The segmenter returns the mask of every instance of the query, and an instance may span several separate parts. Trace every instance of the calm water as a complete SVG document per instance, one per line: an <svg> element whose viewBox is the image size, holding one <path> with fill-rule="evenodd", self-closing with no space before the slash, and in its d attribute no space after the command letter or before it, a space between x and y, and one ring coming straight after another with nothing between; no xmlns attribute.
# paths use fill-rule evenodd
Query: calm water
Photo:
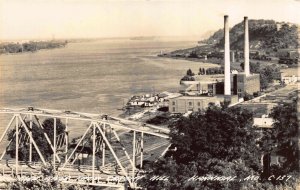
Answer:
<svg viewBox="0 0 300 190"><path fill-rule="evenodd" d="M117 109L122 107L124 102L133 94L138 94L167 91L177 91L179 87L179 80L185 73L188 68L198 71L199 67L207 67L215 65L156 57L162 51L168 51L195 46L197 41L179 41L175 39L163 39L150 41L142 40L143 41L136 40L117 39L113 40L101 40L90 42L70 43L66 48L41 51L34 53L30 53L0 56L0 107L26 107L30 106L53 109L79 111L91 113L97 113L102 112L116 116L122 112ZM73 136L77 136L83 132L83 125L74 123L72 127ZM0 134L2 133L10 118L0 114ZM0 143L0 150L4 148L4 143Z"/></svg>
<svg viewBox="0 0 300 190"><path fill-rule="evenodd" d="M146 40L112 39L109 40L100 40L91 42L71 43L66 47L61 49L47 50L34 53L30 53L14 55L4 55L0 56L0 67L1 71L0 82L1 89L0 100L1 107L24 107L31 106L55 109L82 111L94 113L103 112L110 114L117 115L120 111L116 110L122 107L124 101L134 94L168 91L176 91L179 86L179 80L189 67L197 71L201 64L181 60L177 60L162 58L156 56L161 50L167 51L194 46L196 45L195 41L185 41L167 40L163 39L150 41Z"/></svg>

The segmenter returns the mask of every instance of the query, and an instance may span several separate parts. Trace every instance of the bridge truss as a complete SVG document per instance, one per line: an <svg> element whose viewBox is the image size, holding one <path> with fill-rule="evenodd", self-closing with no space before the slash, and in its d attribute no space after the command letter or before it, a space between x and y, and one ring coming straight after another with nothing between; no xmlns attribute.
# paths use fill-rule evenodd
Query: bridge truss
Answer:
<svg viewBox="0 0 300 190"><path fill-rule="evenodd" d="M155 153L161 152L169 146L168 135L168 129L105 115L45 109L30 108L12 109L0 109L0 113L11 115L11 118L4 130L0 138L0 143L4 143L5 148L0 157L0 166L2 170L2 175L26 176L39 175L42 167L49 165L49 160L55 171L56 175L63 176L63 183L79 184L95 186L121 187L128 186L132 188L137 188L136 180L138 176L142 174L144 157L150 157ZM35 126L43 131L43 137L51 148L52 152L50 160L42 153L43 146L39 145L34 137L37 130L33 130ZM51 119L53 122L53 133L50 138L46 131L47 126L42 123L46 119ZM20 150L28 146L28 160L20 160ZM8 155L8 151L12 145L15 151L13 158ZM57 125L62 122L65 124L63 131L58 132ZM71 142L70 137L73 132L81 135ZM9 142L5 142L5 138L10 133L14 133ZM33 159L33 150L38 154L38 161Z"/></svg>

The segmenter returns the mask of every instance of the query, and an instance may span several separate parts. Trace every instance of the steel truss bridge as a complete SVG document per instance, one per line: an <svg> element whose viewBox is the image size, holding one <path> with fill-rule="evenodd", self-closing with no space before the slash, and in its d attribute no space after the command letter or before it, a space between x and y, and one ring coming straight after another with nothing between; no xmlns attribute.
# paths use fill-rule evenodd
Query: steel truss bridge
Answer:
<svg viewBox="0 0 300 190"><path fill-rule="evenodd" d="M29 108L12 109L6 108L0 109L0 113L8 115L11 118L7 126L1 126L4 131L0 138L0 143L6 147L0 156L0 173L3 177L7 176L21 177L27 176L31 177L41 175L41 169L46 166L52 165L56 174L62 183L77 184L95 186L123 188L126 187L137 188L136 179L143 174L143 161L158 154L164 154L170 145L168 138L169 130L164 128L101 114L93 114L77 112L43 109L28 107ZM51 148L52 152L50 160L43 155L41 150L43 147L37 143L34 137L36 132L32 126L36 126L43 131L43 137ZM47 135L45 127L50 127L43 124L43 120L51 118L53 122L53 134L51 138ZM20 152L26 146L28 150L28 161L20 160ZM65 125L64 130L59 132L57 127L59 122ZM80 136L70 142L72 132ZM33 161L33 154L34 150L38 155L38 161ZM10 157L8 152L14 146L14 156ZM10 141L7 141L7 135L12 131L13 135Z"/></svg>

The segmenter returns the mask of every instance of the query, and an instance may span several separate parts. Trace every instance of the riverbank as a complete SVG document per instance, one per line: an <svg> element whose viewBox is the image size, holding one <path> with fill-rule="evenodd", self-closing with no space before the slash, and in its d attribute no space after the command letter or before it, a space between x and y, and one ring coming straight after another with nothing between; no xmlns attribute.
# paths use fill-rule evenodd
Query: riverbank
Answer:
<svg viewBox="0 0 300 190"><path fill-rule="evenodd" d="M18 43L12 42L4 42L0 44L0 55L3 54L12 54L29 53L36 52L42 50L46 50L50 49L61 48L65 47L68 43L68 41L66 40L52 40L50 41L31 41L22 43L16 42Z"/></svg>
<svg viewBox="0 0 300 190"><path fill-rule="evenodd" d="M179 88L179 79L185 74L186 70L190 68L194 70L199 69L199 63L187 61L161 58L156 56L161 50L170 52L178 49L192 46L195 42L187 41L176 41L177 37L171 40L167 39L147 41L140 40L118 39L113 39L89 41L84 41L75 43L71 42L63 48L39 51L32 53L4 54L0 56L0 90L1 96L0 101L1 107L16 108L30 106L61 110L72 110L80 112L93 113L102 113L117 116L123 112L120 109L126 100L134 94L142 94L167 91L172 92L178 92ZM6 124L10 118L1 118L1 123ZM79 133L83 126L76 126L75 128ZM205 64L206 67L212 67L212 64Z"/></svg>

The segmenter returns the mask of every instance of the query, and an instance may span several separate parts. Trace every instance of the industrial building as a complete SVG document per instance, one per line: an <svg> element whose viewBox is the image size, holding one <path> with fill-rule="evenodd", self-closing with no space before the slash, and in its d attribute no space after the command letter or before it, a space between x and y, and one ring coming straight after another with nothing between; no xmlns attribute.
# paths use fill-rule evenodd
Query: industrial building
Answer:
<svg viewBox="0 0 300 190"><path fill-rule="evenodd" d="M230 49L228 16L226 15L224 18L224 63L224 74L221 80L219 74L215 79L214 76L206 77L206 80L201 80L201 76L197 81L191 81L181 82L184 84L188 84L190 85L185 91L182 96L170 99L169 102L169 111L172 113L185 113L191 111L197 111L206 109L211 102L217 105L223 102L230 102L231 104L236 103L243 100L246 93L251 95L256 92L260 92L260 78L259 74L250 74L249 53L249 40L248 17L244 17L244 72L240 73L236 71L231 71L230 66L231 59L232 57Z"/></svg>
<svg viewBox="0 0 300 190"><path fill-rule="evenodd" d="M200 111L205 109L212 103L218 106L224 101L224 96L222 95L218 95L216 96L211 97L205 96L182 96L175 98L169 100L169 111L172 113L183 113L196 111ZM237 96L232 96L231 101L234 102L238 102L238 100Z"/></svg>
<svg viewBox="0 0 300 190"><path fill-rule="evenodd" d="M224 94L224 79L220 79L218 75L218 79L209 78L207 77L206 79L203 77L204 80L208 80L210 81L203 81L201 77L198 78L198 80L192 81L184 81L180 83L182 84L188 85L188 88L185 89L183 93L186 95L203 95L212 96ZM231 90L231 94L233 95L237 95L239 99L244 97L246 93L252 95L255 93L260 91L260 78L259 74L251 74L247 76L247 75L243 73L233 72L230 75ZM221 76L224 78L224 75Z"/></svg>
<svg viewBox="0 0 300 190"><path fill-rule="evenodd" d="M239 98L243 98L245 95L247 93L251 95L253 95L253 93L261 91L260 90L260 75L258 74L252 74L247 76L246 74L242 73L238 73L236 74L232 74L232 82L233 86L232 89L233 93L238 95Z"/></svg>

